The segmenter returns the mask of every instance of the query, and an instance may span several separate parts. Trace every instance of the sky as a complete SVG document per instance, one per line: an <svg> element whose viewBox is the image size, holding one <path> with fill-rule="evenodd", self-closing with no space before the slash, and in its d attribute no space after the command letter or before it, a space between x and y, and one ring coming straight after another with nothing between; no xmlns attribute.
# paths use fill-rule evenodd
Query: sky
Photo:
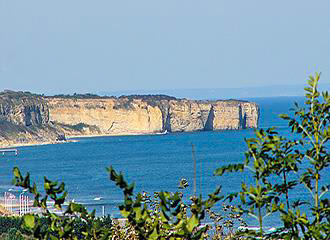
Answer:
<svg viewBox="0 0 330 240"><path fill-rule="evenodd" d="M279 0L275 1L255 0L129 0L99 0L95 1L85 0L31 0L27 1L15 0L0 0L0 90L7 89L29 91L42 94L120 92L151 91L166 89L213 89L258 88L263 87L270 90L275 87L303 85L310 74L322 72L322 83L330 83L330 0Z"/></svg>

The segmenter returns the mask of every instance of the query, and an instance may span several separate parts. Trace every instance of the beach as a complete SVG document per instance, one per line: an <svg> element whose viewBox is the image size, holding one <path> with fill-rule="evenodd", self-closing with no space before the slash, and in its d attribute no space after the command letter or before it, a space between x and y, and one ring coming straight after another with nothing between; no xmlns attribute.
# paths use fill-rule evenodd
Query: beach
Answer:
<svg viewBox="0 0 330 240"><path fill-rule="evenodd" d="M123 136L127 136L148 135L160 135L165 134L167 133L157 132L140 131L136 131L134 132L123 132L108 134L93 134L75 135L71 135L64 137L67 139L64 141L52 141L38 142L18 143L8 143L6 144L2 142L2 144L0 141L0 149L5 149L18 147L35 146L43 145L60 144L70 143L74 142L78 142L77 138L81 138L100 137Z"/></svg>
<svg viewBox="0 0 330 240"><path fill-rule="evenodd" d="M56 144L62 144L72 142L77 142L78 140L69 139L65 141L61 141L43 142L37 142L21 143L17 143L7 144L1 143L0 145L0 149L4 149L20 147L33 146L47 145Z"/></svg>

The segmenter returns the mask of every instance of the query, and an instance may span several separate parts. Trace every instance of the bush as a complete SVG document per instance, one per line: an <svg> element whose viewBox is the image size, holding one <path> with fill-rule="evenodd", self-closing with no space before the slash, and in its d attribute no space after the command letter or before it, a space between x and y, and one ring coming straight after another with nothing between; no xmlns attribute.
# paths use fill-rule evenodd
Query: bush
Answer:
<svg viewBox="0 0 330 240"><path fill-rule="evenodd" d="M23 224L23 219L18 217L8 217L0 216L0 234L6 233L10 230L8 229L15 229L22 230L21 228L22 222Z"/></svg>
<svg viewBox="0 0 330 240"><path fill-rule="evenodd" d="M239 212L253 216L259 221L259 232L240 233L237 235L264 237L263 222L264 217L278 211L281 213L281 219L284 226L268 236L270 237L290 239L298 239L302 237L306 239L330 239L330 208L329 199L324 198L330 185L320 186L320 178L329 171L330 157L327 144L330 137L330 129L329 125L330 117L330 98L327 92L319 93L317 89L320 75L316 73L316 77L310 77L306 91L306 99L304 108L295 103L294 113L290 115L284 114L279 117L287 120L294 140L289 140L278 134L274 128L256 130L256 137L247 139L248 150L246 154L246 159L244 163L225 166L216 170L215 174L220 176L227 172L250 170L255 181L255 185L248 186L243 182L239 192L231 194L226 198L231 201L237 197L240 201ZM311 194L312 203L309 210L313 215L308 217L299 207L305 203L299 200L289 204L291 190L300 184ZM300 169L304 172L296 179L289 181L287 177L290 172L298 172L301 161L306 161L310 164L308 169Z"/></svg>
<svg viewBox="0 0 330 240"><path fill-rule="evenodd" d="M4 239L7 240L24 240L24 238L20 231L15 228L11 228L10 230L9 228L8 235L7 233Z"/></svg>

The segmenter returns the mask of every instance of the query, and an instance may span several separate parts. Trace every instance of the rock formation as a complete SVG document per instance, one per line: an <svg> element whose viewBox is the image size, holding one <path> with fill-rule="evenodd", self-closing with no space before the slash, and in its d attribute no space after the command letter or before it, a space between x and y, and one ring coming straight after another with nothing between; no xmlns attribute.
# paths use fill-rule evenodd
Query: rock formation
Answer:
<svg viewBox="0 0 330 240"><path fill-rule="evenodd" d="M65 139L65 135L75 136L80 135L119 135L148 134L168 132L207 131L233 129L255 128L258 126L259 108L257 104L243 101L232 100L218 101L196 101L176 98L163 95L149 96L138 96L108 97L104 98L92 95L83 96L57 97L45 97L28 93L7 91L0 94L0 147L13 144L52 142Z"/></svg>
<svg viewBox="0 0 330 240"><path fill-rule="evenodd" d="M56 127L49 123L49 112L47 102L43 97L29 93L6 91L0 94L0 147L4 147L16 144L28 144L48 142L54 142L61 139L64 139L64 134L57 129Z"/></svg>

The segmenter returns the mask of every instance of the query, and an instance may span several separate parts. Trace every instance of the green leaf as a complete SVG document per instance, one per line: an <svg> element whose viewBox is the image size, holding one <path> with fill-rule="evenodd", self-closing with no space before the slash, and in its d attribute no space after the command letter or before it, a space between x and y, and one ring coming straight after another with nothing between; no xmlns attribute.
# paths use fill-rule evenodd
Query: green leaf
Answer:
<svg viewBox="0 0 330 240"><path fill-rule="evenodd" d="M279 117L285 120L289 120L290 119L288 115L286 114L279 114Z"/></svg>
<svg viewBox="0 0 330 240"><path fill-rule="evenodd" d="M187 226L187 230L191 233L194 229L196 227L199 225L199 221L197 217L195 216L197 215L193 215L188 221Z"/></svg>
<svg viewBox="0 0 330 240"><path fill-rule="evenodd" d="M44 188L46 191L50 189L50 184L47 182L44 183Z"/></svg>
<svg viewBox="0 0 330 240"><path fill-rule="evenodd" d="M149 237L148 239L153 240L157 240L159 235L156 228L155 227L152 233Z"/></svg>
<svg viewBox="0 0 330 240"><path fill-rule="evenodd" d="M18 178L21 178L22 177L20 171L17 167L14 167L13 172L14 176Z"/></svg>
<svg viewBox="0 0 330 240"><path fill-rule="evenodd" d="M24 218L24 222L25 226L31 229L33 229L35 225L35 219L33 215L25 215Z"/></svg>
<svg viewBox="0 0 330 240"><path fill-rule="evenodd" d="M121 215L125 218L127 218L129 216L130 212L125 210L126 209L121 209L123 210L120 210Z"/></svg>

